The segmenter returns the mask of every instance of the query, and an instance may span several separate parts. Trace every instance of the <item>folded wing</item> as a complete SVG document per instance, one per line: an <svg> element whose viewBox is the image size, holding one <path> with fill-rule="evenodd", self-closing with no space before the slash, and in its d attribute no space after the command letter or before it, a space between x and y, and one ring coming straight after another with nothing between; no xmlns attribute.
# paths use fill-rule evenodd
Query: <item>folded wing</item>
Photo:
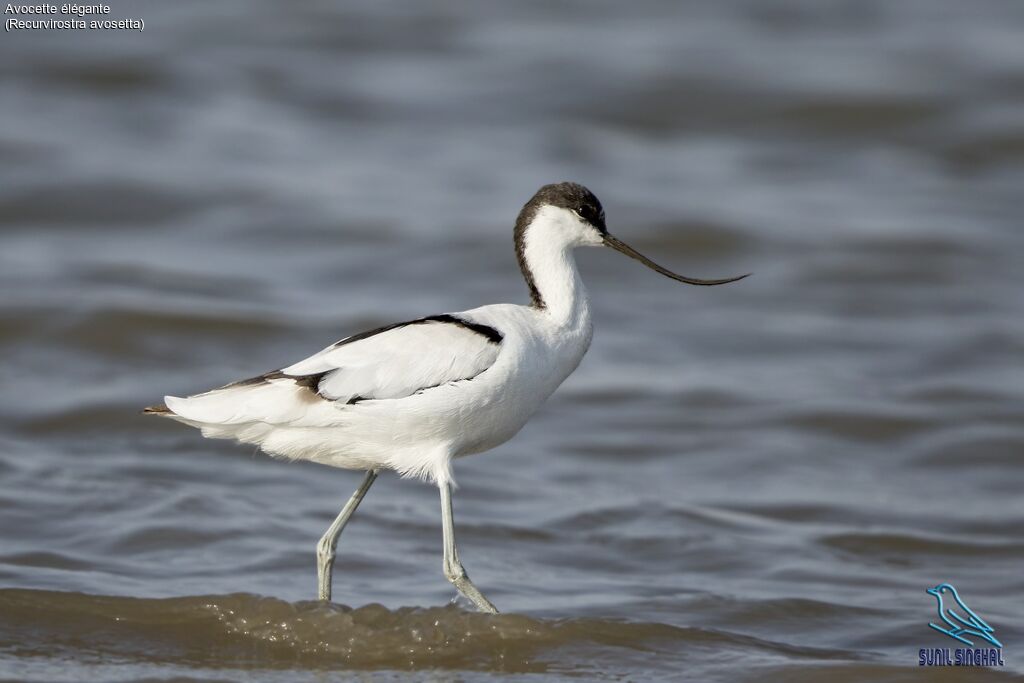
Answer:
<svg viewBox="0 0 1024 683"><path fill-rule="evenodd" d="M187 398L165 397L168 412L190 421L212 424L238 424L250 422L277 424L305 424L314 415L335 415L337 409L367 401L404 398L444 385L472 379L489 368L500 353L502 335L494 328L454 315L445 314L383 327L343 339L308 358L283 369Z"/></svg>

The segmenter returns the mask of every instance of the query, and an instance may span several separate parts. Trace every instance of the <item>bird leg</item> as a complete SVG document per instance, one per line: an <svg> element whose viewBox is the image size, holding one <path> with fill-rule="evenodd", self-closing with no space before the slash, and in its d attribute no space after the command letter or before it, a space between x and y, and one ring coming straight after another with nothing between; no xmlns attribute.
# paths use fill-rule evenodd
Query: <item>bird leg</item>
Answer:
<svg viewBox="0 0 1024 683"><path fill-rule="evenodd" d="M454 536L454 527L450 484L446 482L439 485L442 508L443 543L444 559L444 573L448 581L452 583L461 594L471 600L480 611L493 614L499 613L497 609L476 587L471 581L459 559Z"/></svg>
<svg viewBox="0 0 1024 683"><path fill-rule="evenodd" d="M331 601L332 577L332 572L337 542L344 528L377 477L377 470L369 470L360 486L352 495L339 514L320 539L317 546L318 599L324 601Z"/></svg>

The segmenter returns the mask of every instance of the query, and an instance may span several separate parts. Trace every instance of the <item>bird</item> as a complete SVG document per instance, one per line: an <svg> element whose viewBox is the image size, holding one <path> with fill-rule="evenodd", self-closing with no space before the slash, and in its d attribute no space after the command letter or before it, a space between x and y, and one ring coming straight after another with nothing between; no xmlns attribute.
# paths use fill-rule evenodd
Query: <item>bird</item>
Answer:
<svg viewBox="0 0 1024 683"><path fill-rule="evenodd" d="M1003 647L1001 643L994 635L994 629L966 605L954 587L948 583L943 583L925 590L937 598L938 606L938 613L941 619L950 628L943 628L933 623L929 623L930 627L972 647L975 643L962 636L967 635L981 638L999 648ZM944 596L951 596L967 618L953 609L944 605Z"/></svg>
<svg viewBox="0 0 1024 683"><path fill-rule="evenodd" d="M578 247L606 247L621 253L680 283L707 286L727 284L751 275L709 280L685 277L660 266L608 232L603 205L588 188L572 181L543 185L520 210L513 229L515 254L530 295L529 305L497 304L399 322L349 336L294 364L185 398L165 395L163 404L147 407L142 412L175 420L200 429L204 437L232 439L244 444L254 444L271 456L366 472L364 478L317 544L318 598L330 602L337 540L381 471L388 470L438 486L441 500L443 572L448 581L481 612L498 613L493 603L472 583L456 548L452 504L453 460L492 449L513 437L562 382L576 369L592 341L592 320L588 298L572 252Z"/></svg>

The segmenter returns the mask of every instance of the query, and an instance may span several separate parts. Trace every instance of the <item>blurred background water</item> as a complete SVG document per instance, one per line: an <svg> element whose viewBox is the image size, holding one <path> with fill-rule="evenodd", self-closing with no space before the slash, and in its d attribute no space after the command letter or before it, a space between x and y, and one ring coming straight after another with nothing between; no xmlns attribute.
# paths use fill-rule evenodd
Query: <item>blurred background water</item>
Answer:
<svg viewBox="0 0 1024 683"><path fill-rule="evenodd" d="M745 680L978 680L987 671L918 669L918 648L958 645L926 625L937 618L928 587L952 581L1002 639L1008 676L1024 673L1024 475L1024 329L1022 199L1024 184L1024 3L991 1L487 2L180 2L115 3L111 17L144 17L145 32L19 31L0 38L0 680L303 680L480 679ZM527 297L511 249L512 219L540 184L568 179L586 183L605 202L610 230L675 270L703 278L755 271L746 282L711 290L680 287L609 251L578 255L595 309L595 341L582 366L513 442L457 465L456 523L469 573L506 614L494 619L466 611L442 576L438 498L433 488L383 476L341 540L333 607L315 604L314 545L361 475L280 461L136 413L144 405L283 366L345 335L392 321Z"/></svg>

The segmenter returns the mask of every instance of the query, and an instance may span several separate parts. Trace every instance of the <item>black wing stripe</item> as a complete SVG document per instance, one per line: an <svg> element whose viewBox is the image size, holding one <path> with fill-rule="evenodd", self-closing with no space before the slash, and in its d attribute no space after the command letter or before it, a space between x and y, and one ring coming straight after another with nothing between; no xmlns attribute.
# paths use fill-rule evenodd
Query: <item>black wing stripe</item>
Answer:
<svg viewBox="0 0 1024 683"><path fill-rule="evenodd" d="M485 337L490 343L499 344L503 339L503 335L493 327L465 320L449 314L444 314L440 315L432 316L413 322L427 322L434 321L458 325L459 326L472 331Z"/></svg>
<svg viewBox="0 0 1024 683"><path fill-rule="evenodd" d="M407 326L435 322L454 324L484 336L491 343L500 343L503 339L503 335L493 327L465 320L450 314L440 314L400 323L391 324L353 335L338 341L331 346L337 348L355 342L364 340L382 333Z"/></svg>

